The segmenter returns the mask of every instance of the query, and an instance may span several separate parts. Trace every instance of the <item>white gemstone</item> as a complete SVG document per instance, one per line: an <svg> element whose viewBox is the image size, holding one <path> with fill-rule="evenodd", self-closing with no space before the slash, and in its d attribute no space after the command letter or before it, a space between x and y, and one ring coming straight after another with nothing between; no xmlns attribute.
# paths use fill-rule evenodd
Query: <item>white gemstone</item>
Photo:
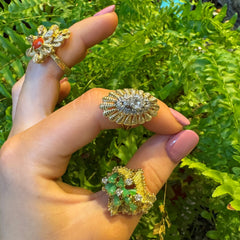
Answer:
<svg viewBox="0 0 240 240"><path fill-rule="evenodd" d="M125 180L125 184L128 186L132 185L133 183L132 179L129 178Z"/></svg>
<svg viewBox="0 0 240 240"><path fill-rule="evenodd" d="M108 179L109 178L106 177L102 178L102 182L103 184L107 184L108 183Z"/></svg>
<svg viewBox="0 0 240 240"><path fill-rule="evenodd" d="M119 198L122 194L123 190L119 188L116 190L116 194Z"/></svg>
<svg viewBox="0 0 240 240"><path fill-rule="evenodd" d="M137 201L141 201L142 200L142 196L140 194L136 194L135 197L136 202Z"/></svg>
<svg viewBox="0 0 240 240"><path fill-rule="evenodd" d="M47 31L47 33L43 36L46 38L51 37L53 35L53 31L51 30Z"/></svg>

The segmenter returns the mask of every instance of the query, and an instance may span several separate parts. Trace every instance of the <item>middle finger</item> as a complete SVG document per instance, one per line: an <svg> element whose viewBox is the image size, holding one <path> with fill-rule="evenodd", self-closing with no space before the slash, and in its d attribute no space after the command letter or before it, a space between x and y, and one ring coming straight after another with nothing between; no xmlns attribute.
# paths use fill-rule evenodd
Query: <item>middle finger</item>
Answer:
<svg viewBox="0 0 240 240"><path fill-rule="evenodd" d="M28 66L25 78L18 101L16 108L15 118L13 124L11 135L14 135L32 126L50 114L54 109L58 99L59 93L59 81L63 74L63 72L50 57L43 64L36 64L31 61ZM114 12L106 14L88 18L77 23L70 27L71 37L65 41L64 46L58 49L57 50L57 54L67 66L71 67L80 61L85 57L87 49L97 43L109 36L113 33L117 25L117 16Z"/></svg>

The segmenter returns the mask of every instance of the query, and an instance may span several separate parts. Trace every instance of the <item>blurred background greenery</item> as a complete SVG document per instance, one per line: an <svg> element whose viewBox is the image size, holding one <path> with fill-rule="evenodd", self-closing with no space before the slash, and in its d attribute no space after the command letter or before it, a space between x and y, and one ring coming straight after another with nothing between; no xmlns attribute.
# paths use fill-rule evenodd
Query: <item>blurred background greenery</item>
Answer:
<svg viewBox="0 0 240 240"><path fill-rule="evenodd" d="M217 11L213 3L190 2L186 0L181 3L168 2L168 5L163 7L160 0L46 0L14 0L9 3L0 0L0 145L5 142L11 127L11 87L24 73L29 59L24 55L28 46L25 37L36 32L37 26L41 24L48 26L58 24L62 28L67 28L76 22L92 15L108 5L116 4L116 11L119 17L119 24L114 35L91 48L88 55L83 62L74 67L69 79L72 86L71 94L62 104L66 104L91 88L96 87L115 89L128 87L141 89L150 93L182 113L192 121L188 128L197 132L200 137L199 145L182 163L174 172L163 190L159 193L158 200L149 214L143 217L131 239L202 240L208 239L229 240L240 240L240 147L239 143L240 131L240 31L233 27L237 19L236 15L226 21L227 5ZM141 127L127 131L121 129L104 131L91 143L74 154L63 179L67 183L97 191L101 189L101 178L115 166L126 164L136 150L152 133Z"/></svg>

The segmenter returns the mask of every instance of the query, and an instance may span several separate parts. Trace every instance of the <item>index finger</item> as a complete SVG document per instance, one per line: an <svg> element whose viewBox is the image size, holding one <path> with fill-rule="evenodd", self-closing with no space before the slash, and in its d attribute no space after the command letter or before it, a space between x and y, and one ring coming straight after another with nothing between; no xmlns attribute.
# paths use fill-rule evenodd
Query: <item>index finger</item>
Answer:
<svg viewBox="0 0 240 240"><path fill-rule="evenodd" d="M28 146L36 151L35 153L36 159L29 158L29 161L34 162L37 166L38 171L44 168L44 171L40 174L53 179L59 178L66 170L70 156L74 152L90 142L98 135L101 130L119 128L121 126L104 117L102 111L99 107L103 97L108 95L110 90L102 89L92 89L87 92L74 101L65 106L52 114L44 120L27 131L23 132L21 138ZM159 134L173 134L181 131L183 127L174 117L167 106L163 102L159 101L160 109L157 116L152 119L148 124L145 124L146 128ZM39 165L44 167L39 167Z"/></svg>

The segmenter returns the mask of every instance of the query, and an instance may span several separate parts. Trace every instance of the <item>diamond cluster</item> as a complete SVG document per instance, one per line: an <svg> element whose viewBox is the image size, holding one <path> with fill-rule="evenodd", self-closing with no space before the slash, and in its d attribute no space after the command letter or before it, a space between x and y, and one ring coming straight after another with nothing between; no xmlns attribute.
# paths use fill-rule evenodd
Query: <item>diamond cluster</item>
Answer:
<svg viewBox="0 0 240 240"><path fill-rule="evenodd" d="M128 126L131 126L139 124L143 124L151 120L153 116L157 115L159 109L159 105L157 103L157 99L150 94L145 92L141 90L131 89L125 89L121 90L118 90L110 92L109 95L103 98L103 101L100 107L103 111L103 115L109 118L111 121Z"/></svg>

